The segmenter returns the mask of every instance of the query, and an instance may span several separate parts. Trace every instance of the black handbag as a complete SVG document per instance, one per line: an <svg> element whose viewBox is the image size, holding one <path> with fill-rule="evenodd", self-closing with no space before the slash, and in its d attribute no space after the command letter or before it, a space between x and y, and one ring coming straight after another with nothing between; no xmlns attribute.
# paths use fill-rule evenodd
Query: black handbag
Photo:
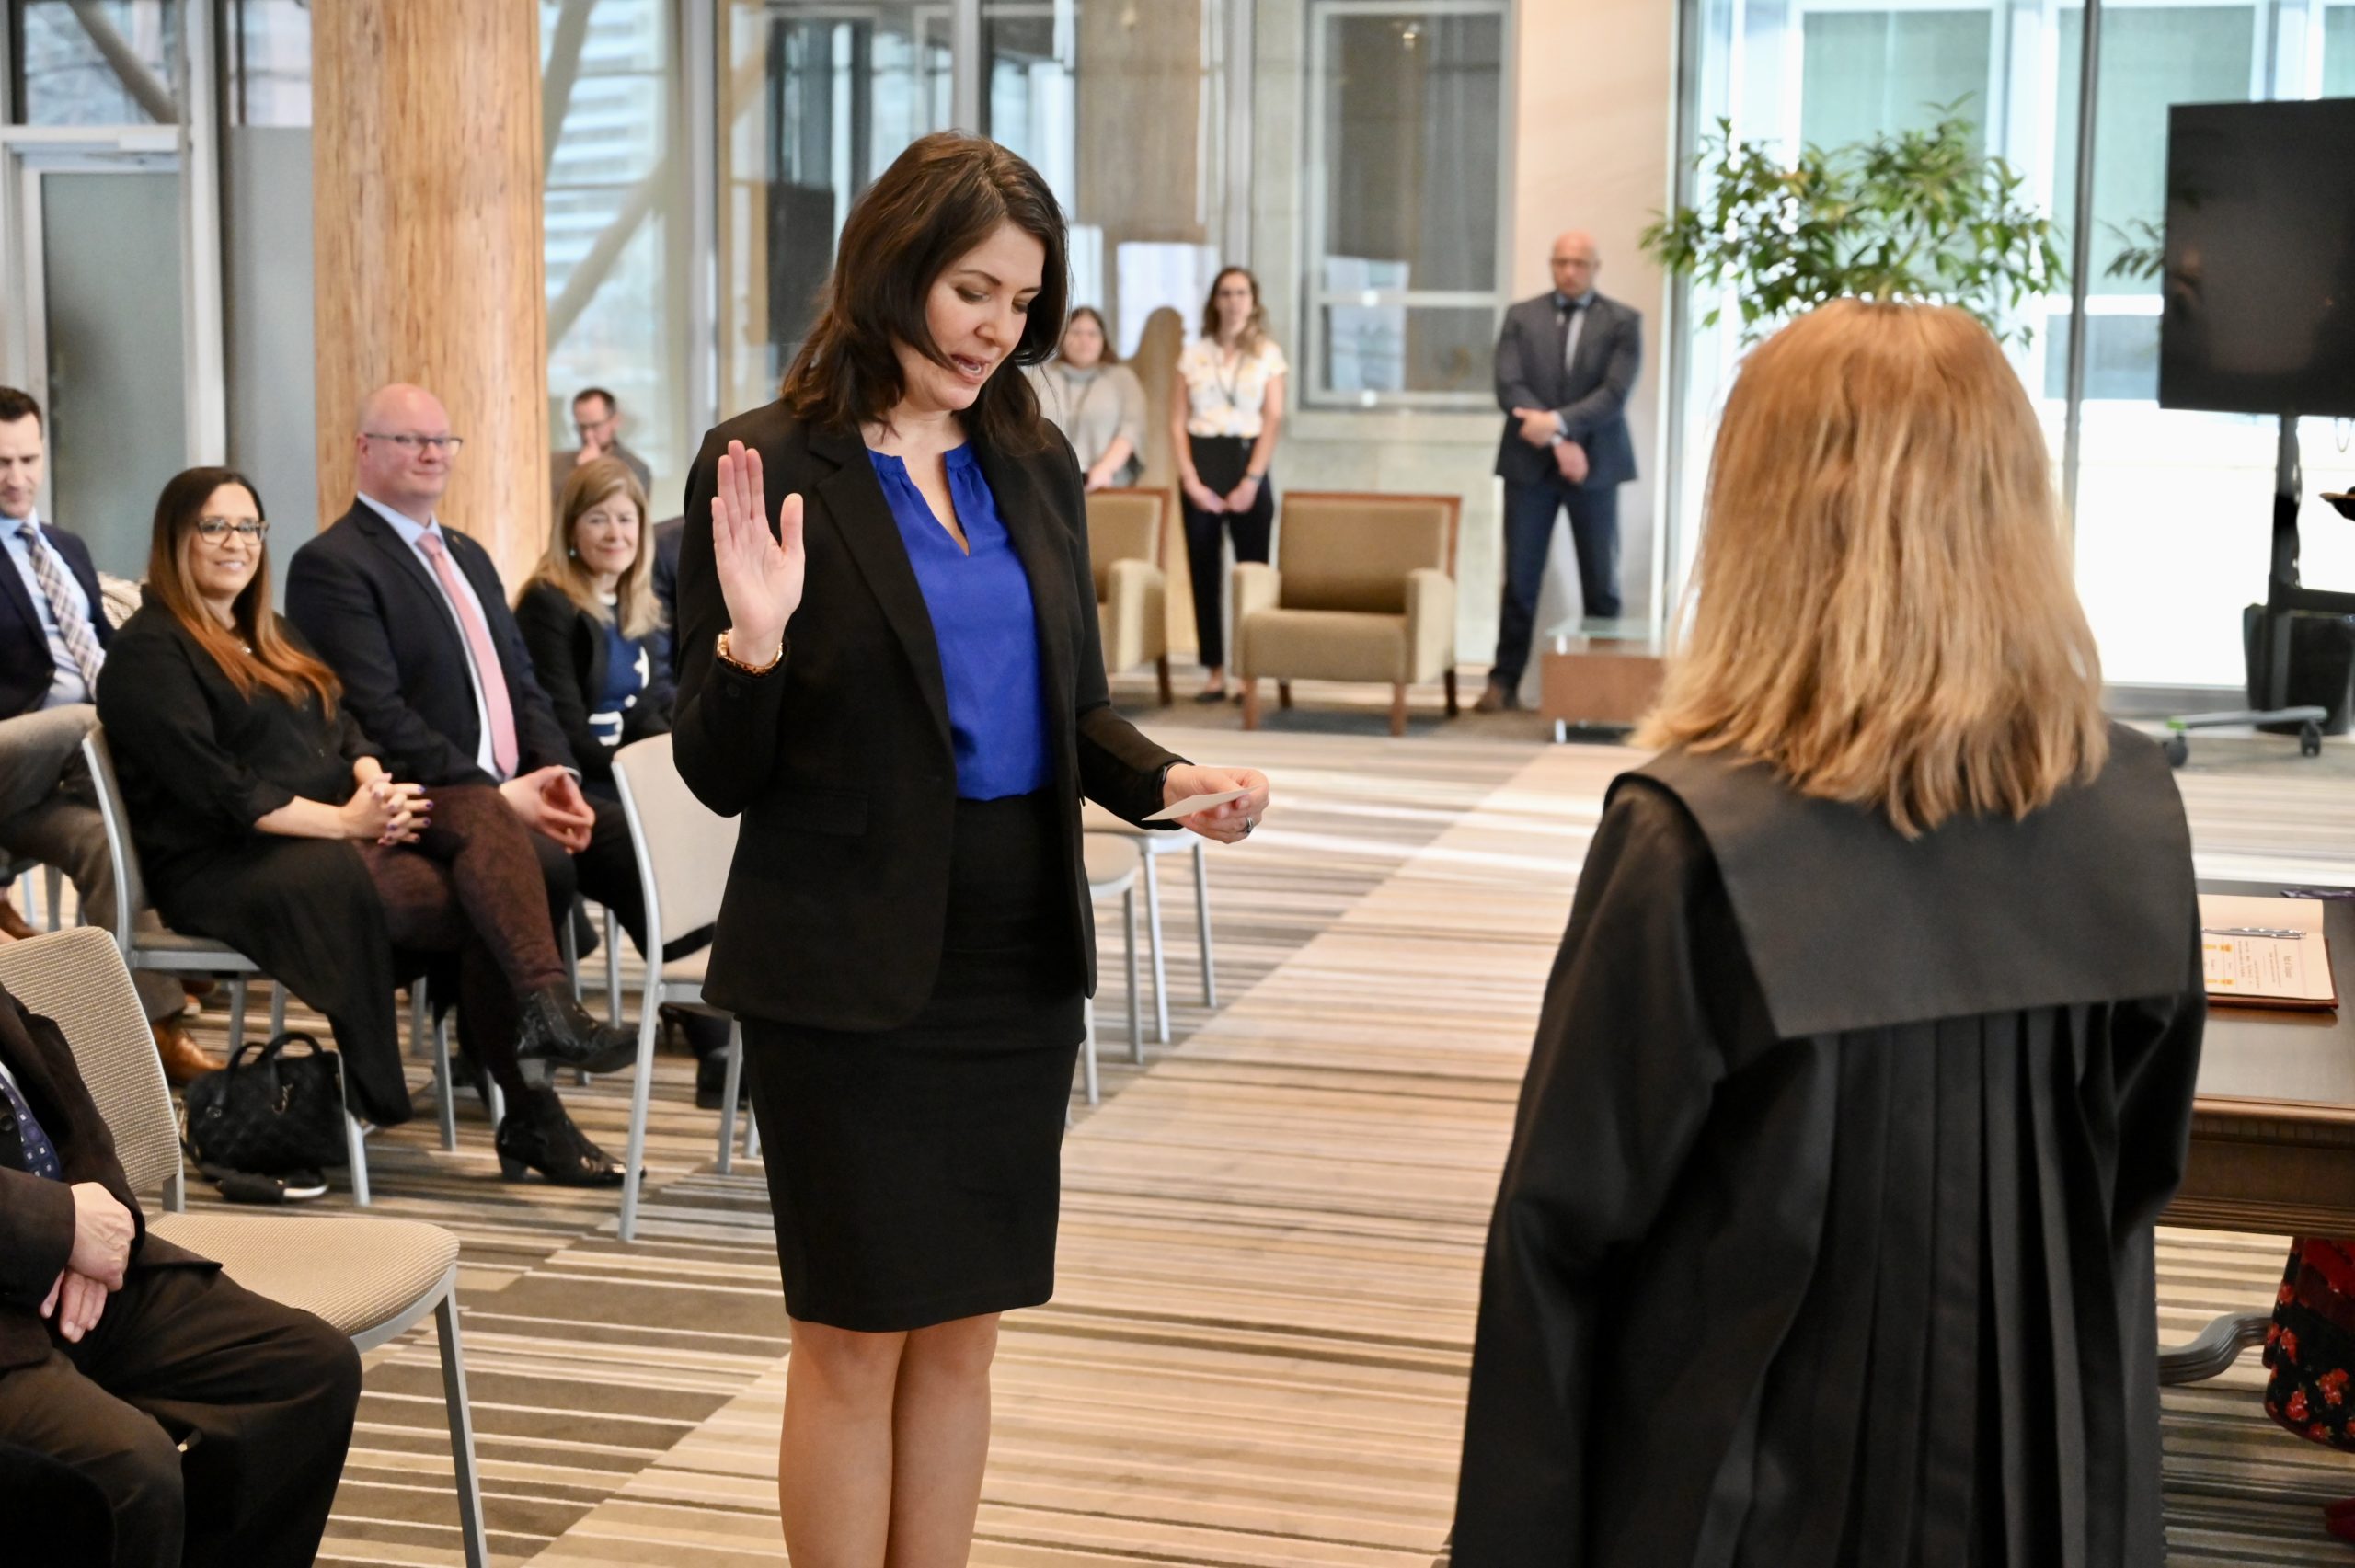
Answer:
<svg viewBox="0 0 2355 1568"><path fill-rule="evenodd" d="M241 1046L226 1068L197 1075L185 1088L184 1139L191 1154L202 1166L268 1174L339 1165L348 1160L339 1060L307 1033L289 1031L260 1046ZM288 1047L298 1043L305 1048L302 1054L288 1054Z"/></svg>

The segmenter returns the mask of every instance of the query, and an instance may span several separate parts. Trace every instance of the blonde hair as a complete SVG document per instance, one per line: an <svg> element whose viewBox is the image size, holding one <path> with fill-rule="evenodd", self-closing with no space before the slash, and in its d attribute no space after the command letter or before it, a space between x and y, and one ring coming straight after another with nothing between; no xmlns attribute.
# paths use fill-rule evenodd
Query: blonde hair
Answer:
<svg viewBox="0 0 2355 1568"><path fill-rule="evenodd" d="M564 593L577 607L602 621L616 622L624 637L638 639L662 625L661 608L652 590L653 533L647 494L633 474L619 459L598 458L573 469L560 493L557 521L533 580L550 584ZM582 514L619 493L637 509L639 523L637 553L615 584L616 604L608 607L597 590L592 578L573 555L573 534Z"/></svg>
<svg viewBox="0 0 2355 1568"><path fill-rule="evenodd" d="M1909 838L1960 813L2023 816L2099 771L2108 751L2097 647L2074 590L2042 432L2018 377L1990 334L1966 313L1947 307L1838 300L1788 325L1749 356L1729 397L1714 452L1701 548L1660 702L1637 737L1643 745L1732 751L1770 765L1801 794L1875 808Z"/></svg>

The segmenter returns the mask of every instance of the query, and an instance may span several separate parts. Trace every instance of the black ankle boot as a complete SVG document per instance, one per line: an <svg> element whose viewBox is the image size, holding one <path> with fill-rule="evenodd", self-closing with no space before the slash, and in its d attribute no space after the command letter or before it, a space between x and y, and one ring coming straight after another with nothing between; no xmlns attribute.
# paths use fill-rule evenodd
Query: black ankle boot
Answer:
<svg viewBox="0 0 2355 1568"><path fill-rule="evenodd" d="M598 1024L563 984L544 988L522 1000L517 1053L520 1060L545 1059L564 1066L596 1073L615 1071L634 1062L638 1049L635 1032Z"/></svg>
<svg viewBox="0 0 2355 1568"><path fill-rule="evenodd" d="M700 1110L718 1110L721 1106L725 1093L725 1081L728 1063L727 1054L723 1051L705 1056L697 1064L695 1103ZM749 1102L750 1076L748 1072L740 1077L738 1098L740 1108Z"/></svg>
<svg viewBox="0 0 2355 1568"><path fill-rule="evenodd" d="M588 1187L614 1186L623 1184L624 1168L586 1137L570 1119L553 1089L536 1088L509 1097L506 1115L497 1129L494 1141L503 1179L520 1181L527 1169L538 1171L551 1185Z"/></svg>

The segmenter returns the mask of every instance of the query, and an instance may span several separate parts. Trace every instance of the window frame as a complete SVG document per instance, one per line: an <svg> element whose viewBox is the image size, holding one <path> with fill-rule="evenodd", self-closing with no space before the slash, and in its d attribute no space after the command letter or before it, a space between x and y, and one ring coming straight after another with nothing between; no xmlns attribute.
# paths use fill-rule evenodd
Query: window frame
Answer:
<svg viewBox="0 0 2355 1568"><path fill-rule="evenodd" d="M1510 302L1512 201L1512 143L1515 120L1515 18L1512 0L1304 0L1302 18L1307 32L1304 60L1305 166L1303 187L1303 252L1294 291L1301 306L1300 361L1292 369L1299 406L1321 410L1382 412L1403 410L1492 411L1495 395L1489 387L1463 392L1339 391L1329 386L1325 310L1330 306L1488 309L1499 324ZM1376 290L1338 292L1324 289L1319 279L1327 242L1328 157L1327 121L1331 81L1327 21L1364 16L1495 17L1501 31L1496 159L1496 277L1490 290Z"/></svg>

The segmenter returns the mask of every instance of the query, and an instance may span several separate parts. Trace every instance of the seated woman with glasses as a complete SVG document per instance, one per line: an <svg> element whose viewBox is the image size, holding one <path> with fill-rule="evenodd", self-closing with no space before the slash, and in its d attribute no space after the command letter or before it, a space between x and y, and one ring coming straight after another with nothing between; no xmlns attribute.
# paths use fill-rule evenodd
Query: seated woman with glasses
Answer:
<svg viewBox="0 0 2355 1568"><path fill-rule="evenodd" d="M116 763L151 898L173 928L228 943L328 1019L345 1060L355 1112L385 1126L411 1114L396 1036L395 953L458 955L458 1000L469 1045L508 1097L496 1141L503 1174L514 1180L529 1166L559 1185L615 1185L621 1168L573 1127L552 1089L529 1085L518 1064L528 1058L607 1071L635 1057L633 1037L596 1024L573 998L557 947L540 871L523 824L488 784L439 788L429 801L418 784L392 778L340 700L338 680L271 604L263 508L250 481L225 467L186 470L167 485L156 507L144 605L118 632L98 689L98 707Z"/></svg>
<svg viewBox="0 0 2355 1568"><path fill-rule="evenodd" d="M576 467L564 482L556 521L543 560L516 600L515 615L539 682L547 694L580 769L583 790L614 799L613 756L624 744L670 731L674 693L668 637L652 585L654 551L644 488L623 462L606 456Z"/></svg>

